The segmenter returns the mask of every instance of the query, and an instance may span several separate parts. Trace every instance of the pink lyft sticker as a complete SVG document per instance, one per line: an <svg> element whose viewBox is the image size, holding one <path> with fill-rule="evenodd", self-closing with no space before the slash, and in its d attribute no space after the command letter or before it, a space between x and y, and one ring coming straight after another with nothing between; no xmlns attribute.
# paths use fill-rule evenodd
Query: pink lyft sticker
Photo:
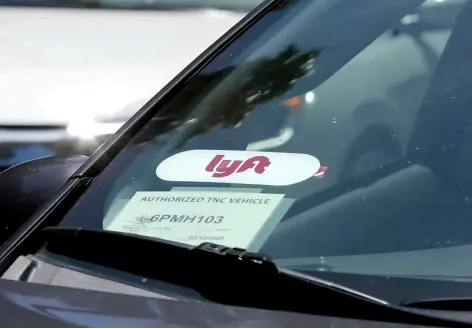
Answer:
<svg viewBox="0 0 472 329"><path fill-rule="evenodd" d="M156 175L163 180L169 181L223 183L282 186L295 184L316 176L320 169L320 163L317 158L306 154L248 151L192 150L176 154L164 160L156 169Z"/></svg>

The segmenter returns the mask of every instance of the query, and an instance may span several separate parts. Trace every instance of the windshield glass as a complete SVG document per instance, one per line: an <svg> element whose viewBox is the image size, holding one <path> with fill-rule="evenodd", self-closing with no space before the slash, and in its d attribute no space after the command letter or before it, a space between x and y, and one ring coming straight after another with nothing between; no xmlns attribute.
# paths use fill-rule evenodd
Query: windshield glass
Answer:
<svg viewBox="0 0 472 329"><path fill-rule="evenodd" d="M212 8L239 11L250 11L264 0L239 0L235 1L221 0L0 0L0 6L28 6L51 7L87 7L110 8L150 9L177 9L208 8Z"/></svg>
<svg viewBox="0 0 472 329"><path fill-rule="evenodd" d="M207 241L269 254L280 267L349 273L399 276L472 277L472 267L466 265L472 246L472 134L471 61L472 0L344 0L328 1L295 0L281 2L211 61L168 101L95 180L60 225L128 232L194 245Z"/></svg>

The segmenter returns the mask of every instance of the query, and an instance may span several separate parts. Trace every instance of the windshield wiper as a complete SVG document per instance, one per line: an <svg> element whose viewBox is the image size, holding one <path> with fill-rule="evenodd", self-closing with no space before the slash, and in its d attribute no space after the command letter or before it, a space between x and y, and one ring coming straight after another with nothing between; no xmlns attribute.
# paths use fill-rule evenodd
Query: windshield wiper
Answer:
<svg viewBox="0 0 472 329"><path fill-rule="evenodd" d="M269 256L210 243L204 243L196 247L189 246L164 240L117 232L76 228L48 227L43 230L47 251L61 255L126 272L191 288L197 291L207 299L218 303L256 308L297 312L302 313L333 316L422 325L441 326L469 326L461 322L436 317L428 311L398 307L376 298L334 283L292 271L278 268Z"/></svg>

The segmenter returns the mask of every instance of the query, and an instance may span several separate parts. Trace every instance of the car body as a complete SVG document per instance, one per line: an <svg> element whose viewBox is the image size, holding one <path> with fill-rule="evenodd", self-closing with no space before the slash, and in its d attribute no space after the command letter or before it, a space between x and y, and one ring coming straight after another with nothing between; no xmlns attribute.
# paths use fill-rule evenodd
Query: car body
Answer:
<svg viewBox="0 0 472 329"><path fill-rule="evenodd" d="M265 1L195 60L156 95L90 157L43 158L17 165L0 174L0 211L11 215L3 219L0 253L0 284L8 300L4 308L14 307L45 320L78 325L113 324L119 315L123 324L183 326L176 318L200 304L201 310L187 319L198 326L246 326L297 325L302 321L311 326L366 326L373 320L377 326L466 326L470 324L471 274L468 258L471 244L469 192L472 188L470 145L470 57L462 50L471 46L468 36L472 22L472 0L437 1L425 0L385 1L367 0L311 1L303 0ZM113 298L117 305L147 303L155 313L144 307L137 316L131 306L125 316L106 302L108 318L100 317L106 311L93 301ZM401 105L397 112L362 112L377 98ZM416 59L421 49L436 60L435 66L425 61L421 78L407 59ZM426 52L423 43L434 30L443 46L438 52ZM352 111L336 112L346 99L352 101ZM384 77L356 85L363 75ZM384 94L401 79L401 92ZM395 63L380 70L372 61ZM406 31L415 40L397 39ZM92 321L88 313L99 314ZM222 311L232 315L219 318Z"/></svg>
<svg viewBox="0 0 472 329"><path fill-rule="evenodd" d="M2 0L0 4L0 82L0 167L6 167L41 156L90 154L136 112L141 106L197 56L244 16L251 6L256 6L260 1L243 1L238 4L223 4L219 1L158 1L152 4L139 1L99 1L92 7L85 1L40 1Z"/></svg>
<svg viewBox="0 0 472 329"><path fill-rule="evenodd" d="M121 327L125 325L131 327L223 327L227 326L236 327L326 327L330 326L343 327L360 327L373 326L378 327L395 326L395 323L378 322L310 315L306 315L213 304L193 303L156 298L124 295L120 294L42 285L33 283L25 283L3 280L0 284L1 293L0 302L2 306L2 313L9 313L9 317L3 317L0 321L3 326L22 327Z"/></svg>

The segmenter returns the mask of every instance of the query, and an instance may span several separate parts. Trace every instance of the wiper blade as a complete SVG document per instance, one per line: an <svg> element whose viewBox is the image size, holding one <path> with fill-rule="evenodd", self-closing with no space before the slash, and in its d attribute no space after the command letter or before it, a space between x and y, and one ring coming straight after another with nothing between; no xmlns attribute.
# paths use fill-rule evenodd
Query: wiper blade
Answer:
<svg viewBox="0 0 472 329"><path fill-rule="evenodd" d="M55 253L140 275L152 277L158 277L163 280L167 279L191 286L205 279L194 273L189 275L189 265L196 266L195 268L200 270L205 266L212 266L217 263L220 271L234 270L233 266L243 272L257 268L256 272L265 275L270 272L276 272L277 268L270 257L259 254L250 253L240 249L229 248L211 243L204 243L198 247L194 247L157 238L150 238L140 235L111 231L93 230L71 227L46 227L43 231L43 235L47 242L46 249ZM150 262L143 262L145 256ZM135 257L128 257L134 253Z"/></svg>
<svg viewBox="0 0 472 329"><path fill-rule="evenodd" d="M279 269L269 256L210 243L204 243L196 247L189 246L164 240L111 231L93 230L71 227L48 227L43 230L47 251L61 255L149 278L188 287L197 291L205 298L218 303L265 309L289 311L302 313L413 324L437 326L460 326L464 323L432 316L425 311L398 307L376 298L337 284L289 270Z"/></svg>

